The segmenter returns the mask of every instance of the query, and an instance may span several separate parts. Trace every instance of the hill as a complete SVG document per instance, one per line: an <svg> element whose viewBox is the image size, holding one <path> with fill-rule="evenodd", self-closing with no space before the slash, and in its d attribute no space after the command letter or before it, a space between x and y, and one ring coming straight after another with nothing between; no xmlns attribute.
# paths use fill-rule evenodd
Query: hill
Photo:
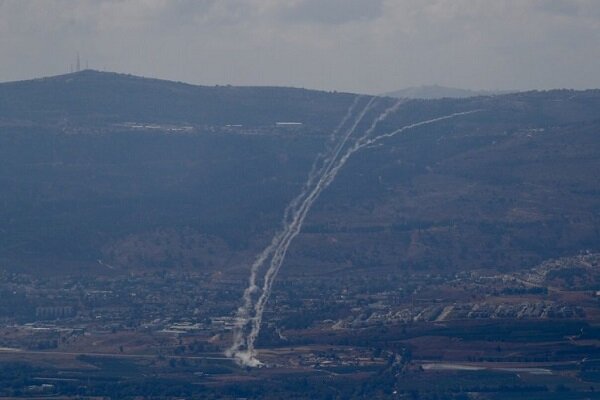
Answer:
<svg viewBox="0 0 600 400"><path fill-rule="evenodd" d="M355 95L285 88L207 87L84 70L76 74L0 85L0 242L1 267L55 273L75 269L90 271L98 268L98 260L120 269L191 268L212 271L244 271L279 226L285 206L302 187L315 156L324 148L328 136L354 100ZM357 153L316 203L284 266L284 273L326 273L342 269L356 274L369 270L458 271L481 268L504 270L529 268L549 258L575 255L584 250L600 251L599 157L600 91L553 91L458 99L406 101L375 130L381 134L411 123L467 110L480 110L474 114L420 127ZM381 111L393 104L393 99L381 98L358 126L358 132L364 132ZM277 126L278 121L303 122L302 126Z"/></svg>
<svg viewBox="0 0 600 400"><path fill-rule="evenodd" d="M424 86L410 87L390 92L383 94L386 96L397 98L428 99L455 98L464 98L482 96L487 96L511 93L506 91L498 91L472 90L447 87L436 85L422 85Z"/></svg>
<svg viewBox="0 0 600 400"><path fill-rule="evenodd" d="M183 83L137 77L131 75L85 70L80 72L40 79L0 84L0 120L24 120L44 124L69 122L80 125L129 121L172 123L188 123L212 125L239 124L254 126L273 123L277 121L296 121L319 126L332 121L326 119L339 112L351 96L347 94L339 94L290 88L270 87L198 86Z"/></svg>

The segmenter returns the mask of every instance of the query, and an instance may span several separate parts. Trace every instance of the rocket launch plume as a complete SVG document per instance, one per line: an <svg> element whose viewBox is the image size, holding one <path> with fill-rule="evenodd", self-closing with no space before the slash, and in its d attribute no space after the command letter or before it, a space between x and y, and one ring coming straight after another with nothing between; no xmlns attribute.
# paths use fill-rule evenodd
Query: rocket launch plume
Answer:
<svg viewBox="0 0 600 400"><path fill-rule="evenodd" d="M397 102L376 117L362 135L352 141L350 139L369 111L374 108L376 97L371 97L351 124L349 124L351 117L361 98L357 96L345 116L330 137L327 150L317 157L300 194L294 198L286 208L281 230L277 232L268 246L261 252L252 265L248 286L243 295L243 303L237 311L237 317L232 346L225 353L230 357L235 357L238 363L247 366L260 366L260 362L256 357L255 342L259 334L265 307L271 292L273 283L285 259L289 246L300 231L308 213L322 191L330 185L352 154L369 145L417 127L472 113L480 110L456 113L408 125L391 132L371 137L378 124L399 108L403 101ZM262 278L262 287L258 285L259 276L265 264L269 265ZM349 125L343 135L338 135L348 123Z"/></svg>
<svg viewBox="0 0 600 400"><path fill-rule="evenodd" d="M247 287L243 295L243 303L237 310L236 323L234 330L232 346L227 350L226 354L231 357L240 351L245 344L244 329L251 319L250 314L253 308L253 296L258 290L257 282L259 271L281 242L284 235L287 230L286 227L291 223L290 218L304 198L306 193L310 188L325 163L329 161L328 153L331 153L331 148L339 131L344 127L352 116L362 96L355 96L353 101L342 120L334 130L328 139L327 150L323 153L319 154L313 163L306 182L301 193L294 198L288 205L285 210L282 222L282 228L273 238L270 243L257 257L251 267L249 282Z"/></svg>
<svg viewBox="0 0 600 400"><path fill-rule="evenodd" d="M266 280L272 276L266 272L264 276L263 292L258 300L253 299L259 290L257 284L258 276L266 261L270 259L272 264L276 252L280 253L281 246L286 242L290 232L290 228L297 222L298 212L316 180L319 180L335 159L348 138L356 128L364 116L373 105L375 97L371 97L369 101L352 124L348 128L346 133L340 141L336 143L336 136L348 123L362 97L356 97L345 116L329 138L329 148L315 160L303 189L299 195L294 198L286 208L282 224L282 229L275 235L270 243L258 256L252 266L248 286L244 293L242 306L238 309L236 324L234 331L233 343L226 353L229 356L235 356L243 364L256 364L256 360L252 355L254 342L258 329L254 327L258 318L262 317L262 312L258 316L256 312L258 304L262 305L265 301L258 301L263 297ZM252 351L242 351L244 347Z"/></svg>

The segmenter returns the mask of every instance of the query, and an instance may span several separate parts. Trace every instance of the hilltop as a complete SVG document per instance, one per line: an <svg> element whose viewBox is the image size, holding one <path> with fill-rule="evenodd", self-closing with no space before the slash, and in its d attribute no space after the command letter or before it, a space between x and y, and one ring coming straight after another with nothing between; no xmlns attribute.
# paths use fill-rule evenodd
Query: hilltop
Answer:
<svg viewBox="0 0 600 400"><path fill-rule="evenodd" d="M342 112L340 107L346 107L351 94L341 94L295 88L271 87L198 86L184 83L139 77L125 74L85 70L80 72L32 80L0 84L0 120L24 120L48 124L68 120L75 123L85 124L110 123L128 121L187 123L210 125L240 124L252 126L271 124L276 121L299 121L307 124L320 125L329 121L330 116Z"/></svg>
<svg viewBox="0 0 600 400"><path fill-rule="evenodd" d="M476 90L472 90L441 86L439 85L424 85L420 86L410 87L386 93L383 95L398 98L425 99L458 98L464 98L482 96L488 96L512 93L509 91L496 91Z"/></svg>

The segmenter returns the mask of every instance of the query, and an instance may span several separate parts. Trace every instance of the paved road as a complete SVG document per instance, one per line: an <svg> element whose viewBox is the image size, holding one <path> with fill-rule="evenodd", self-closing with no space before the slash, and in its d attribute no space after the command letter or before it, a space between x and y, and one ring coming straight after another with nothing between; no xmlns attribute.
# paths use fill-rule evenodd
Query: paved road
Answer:
<svg viewBox="0 0 600 400"><path fill-rule="evenodd" d="M0 348L0 354L36 355L44 355L49 356L56 355L79 356L101 357L114 358L154 359L161 355L156 354L141 354L107 353L79 352L47 351L38 351L24 350L12 348ZM164 357L169 359L171 358L197 360L225 360L233 362L232 359L222 356L207 355L207 356L162 355Z"/></svg>

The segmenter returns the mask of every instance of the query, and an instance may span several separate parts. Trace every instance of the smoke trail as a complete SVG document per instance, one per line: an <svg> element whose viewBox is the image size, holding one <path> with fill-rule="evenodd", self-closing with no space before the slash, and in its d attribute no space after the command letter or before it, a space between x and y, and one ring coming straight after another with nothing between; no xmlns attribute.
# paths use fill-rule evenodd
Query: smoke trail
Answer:
<svg viewBox="0 0 600 400"><path fill-rule="evenodd" d="M365 147L376 143L386 138L390 138L406 131L412 129L425 125L427 125L449 119L482 111L483 110L472 110L464 112L459 112L436 118L407 125L394 131L371 138L368 138L368 135L365 135L360 139L355 142L354 146L349 149L341 158L336 166L338 170L345 164L349 157L357 151ZM335 170L335 174L330 178L333 179L337 173Z"/></svg>
<svg viewBox="0 0 600 400"><path fill-rule="evenodd" d="M259 333L265 306L271 292L273 282L285 258L290 244L300 231L306 216L312 205L316 200L321 192L330 184L341 167L340 163L334 164L341 150L368 110L373 103L373 98L359 116L353 126L348 132L342 141L336 146L336 150L327 166L316 185L301 205L283 239L280 246L278 246L271 260L270 266L266 273L261 294L255 306L255 316L252 321L252 329L247 339L247 352L254 355L254 343ZM388 108L375 119L361 138L362 139L369 136L374 130L379 122L383 121L390 113L395 112L402 103L402 101L398 101L393 106ZM342 158L344 163L349 156L348 151Z"/></svg>
<svg viewBox="0 0 600 400"><path fill-rule="evenodd" d="M243 294L243 303L237 310L237 318L234 330L233 344L225 353L230 357L244 345L244 327L249 323L253 300L253 294L257 292L258 288L256 281L261 268L266 261L280 244L290 222L290 218L310 188L317 176L321 175L322 165L319 169L319 163L326 163L329 159L326 149L326 152L318 156L313 163L306 182L300 194L295 197L285 209L282 224L282 228L273 238L270 243L257 257L252 265L248 285ZM362 96L356 96L348 109L345 115L329 137L329 142L327 146L329 147L339 132L346 124L352 115Z"/></svg>
<svg viewBox="0 0 600 400"><path fill-rule="evenodd" d="M290 244L299 232L308 211L323 188L323 182L334 166L337 158L347 142L367 113L374 105L376 98L372 97L355 120L344 136L335 146L329 154L325 153L324 164L316 173L311 173L303 191L293 202L294 206L300 202L300 209L288 208L294 210L292 219L274 239L272 243L277 242L269 267L265 275L261 294L254 306L254 317L250 319L250 313L247 306L251 304L251 296L245 297L244 310L238 310L239 320L234 337L233 345L226 353L231 356L235 355L244 365L257 365L258 361L254 356L254 343L259 332L265 305L269 297L273 281L282 264ZM376 124L397 108L400 103L399 102L382 113L375 121L367 131L367 135L375 128ZM244 327L249 321L251 325L251 330L246 338L246 351L240 351L244 343ZM312 183L317 177L319 178L314 188L309 192ZM259 259L260 264L266 261L266 257ZM343 120L339 127L345 125ZM255 285L251 291L256 292ZM272 252L272 247L267 249Z"/></svg>
<svg viewBox="0 0 600 400"><path fill-rule="evenodd" d="M252 294L257 292L256 280L259 269L273 252L281 246L281 242L289 231L290 225L295 222L295 218L288 222L288 215L292 209L294 215L297 215L296 206L302 202L315 178L322 175L323 167L319 168L314 168L309 175L305 188L290 204L287 208L282 231L275 235L271 243L259 256L251 268L251 275L249 285L244 294L244 305L238 309L237 321L234 333L234 340L232 345L226 353L229 357L237 354L244 345L245 340L248 347L248 338L244 339L244 329L249 322L254 322L256 317L250 319L250 312L252 309ZM333 150L333 157L325 153L324 162L335 159L348 137L354 132L360 121L371 107L375 98L373 96L348 131L344 138ZM239 354L238 359L246 365L253 364L257 362L252 356L243 358L244 354ZM352 114L352 109L347 114L337 129L341 129ZM336 133L335 130L331 137L335 137ZM357 101L350 107L353 109ZM318 169L318 173L312 172ZM332 164L330 162L327 167ZM253 339L251 346L253 346Z"/></svg>
<svg viewBox="0 0 600 400"><path fill-rule="evenodd" d="M329 158L328 153L332 151L330 147L335 140L336 136L349 120L360 100L364 96L355 96L354 99L347 112L338 125L329 136L325 151L317 155L316 159L313 162L306 181L300 194L295 197L285 209L283 221L284 221L284 227L293 211L300 203L314 181L321 173L324 166L319 164L327 162ZM284 229L279 233L282 233L286 230Z"/></svg>
<svg viewBox="0 0 600 400"><path fill-rule="evenodd" d="M416 127L475 112L480 110L457 113L408 125L394 131L371 138L369 137L379 123L400 106L401 101L386 110L375 119L365 133L338 159L341 151L356 128L373 105L374 99L373 97L365 107L341 141L334 148L331 153L324 158L325 166L318 168L313 168L304 189L290 207L292 220L277 234L272 243L261 255L268 249L268 254L263 258L259 257L261 266L272 252L271 260L263 281L263 286L259 297L254 306L254 316L250 319L251 298L243 312L244 319L234 339L234 343L228 352L229 356L235 356L242 365L255 366L260 365L260 361L256 360L254 344L259 333L266 303L270 295L275 277L279 271L287 253L290 244L300 231L308 212L320 194L335 178L352 154L366 146ZM251 330L245 339L246 349L241 350L244 343L243 328L247 325L249 320L251 324ZM308 191L316 177L320 177L312 189ZM254 282L252 293L258 290ZM317 169L319 173L314 173Z"/></svg>
<svg viewBox="0 0 600 400"><path fill-rule="evenodd" d="M462 115L466 115L478 111L472 111L457 113L446 116L408 125L395 131L369 139L368 136L375 128L378 122L382 121L388 114L396 110L399 105L399 103L388 109L377 118L366 132L338 161L335 165L324 174L301 207L292 225L285 236L281 246L277 248L271 262L273 268L269 268L265 277L262 293L254 309L260 313L256 316L261 316L264 305L269 296L272 282L280 267L288 247L293 239L299 232L305 217L314 202L320 194L335 178L340 169L343 167L352 154L365 147L386 138L394 136L410 129L452 118ZM255 328L260 325L260 318L255 318L253 325Z"/></svg>

